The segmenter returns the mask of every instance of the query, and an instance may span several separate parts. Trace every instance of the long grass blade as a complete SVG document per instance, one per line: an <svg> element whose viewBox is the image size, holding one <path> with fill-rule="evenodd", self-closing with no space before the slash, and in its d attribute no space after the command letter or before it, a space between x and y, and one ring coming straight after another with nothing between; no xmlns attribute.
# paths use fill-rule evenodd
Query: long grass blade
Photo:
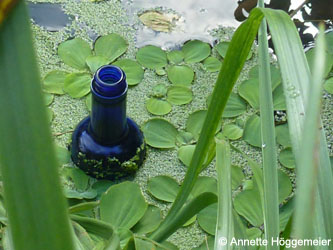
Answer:
<svg viewBox="0 0 333 250"><path fill-rule="evenodd" d="M156 231L152 233L151 238L157 241L163 241L166 237L165 231L166 233L174 222L176 216L186 201L202 168L208 148L212 141L221 116L225 107L226 103L234 85L243 67L256 35L261 19L260 20L261 13L257 11L245 22L238 28L234 34L225 58L212 94L212 100L209 106L206 118L194 154L180 190L167 216Z"/></svg>
<svg viewBox="0 0 333 250"><path fill-rule="evenodd" d="M260 97L260 113L261 123L262 145L262 157L264 190L262 204L264 217L265 239L270 243L272 238L277 238L279 235L279 213L278 190L277 158L276 151L275 131L274 120L274 115L270 68L270 60L268 52L267 25L265 18L264 18L260 26L258 39L259 45L259 75ZM276 244L268 244L267 249L279 250L279 246ZM264 0L259 0L259 7L264 7Z"/></svg>
<svg viewBox="0 0 333 250"><path fill-rule="evenodd" d="M302 154L298 160L301 166L297 172L297 189L296 196L295 219L294 228L296 237L300 239L310 238L312 236L313 232L314 217L315 209L319 209L313 201L317 194L317 175L319 163L319 143L318 136L320 132L319 126L320 122L321 97L322 93L322 85L324 76L325 54L325 40L323 31L321 30L317 40L317 45L315 49L315 62L312 80L310 93L306 110L302 141L300 150Z"/></svg>
<svg viewBox="0 0 333 250"><path fill-rule="evenodd" d="M230 148L229 144L226 140L222 139L216 138L216 166L218 181L218 206L217 221L215 237L215 250L227 250L232 249L230 242L234 236L233 219L232 193L231 178L231 163ZM220 239L226 239L227 244L223 245L220 243Z"/></svg>
<svg viewBox="0 0 333 250"><path fill-rule="evenodd" d="M5 200L13 243L16 250L70 250L74 249L72 239L72 233L69 221L66 202L61 190L58 168L55 155L40 85L40 80L30 30L30 20L25 5L25 1L21 0L11 11L0 27L0 73L1 77L0 90L0 114L1 118L0 127L0 163L4 186Z"/></svg>
<svg viewBox="0 0 333 250"><path fill-rule="evenodd" d="M310 83L311 75L308 65L298 33L293 23L285 12L276 10L266 9L261 9L265 16L269 25L282 76L288 113L289 128L293 147L293 151L295 155L297 168L302 168L302 163L298 160L305 156L301 150L302 146L302 139L304 128L304 123L305 107L309 102L308 97L310 93ZM322 208L319 212L323 214L323 220L325 224L324 228L319 230L327 231L325 235L317 233L317 237L328 238L333 238L333 184L333 178L332 173L324 130L322 129L319 136L320 140L319 159L320 165L318 168L318 182L319 202ZM315 217L319 219L320 215ZM320 128L322 124L320 120Z"/></svg>

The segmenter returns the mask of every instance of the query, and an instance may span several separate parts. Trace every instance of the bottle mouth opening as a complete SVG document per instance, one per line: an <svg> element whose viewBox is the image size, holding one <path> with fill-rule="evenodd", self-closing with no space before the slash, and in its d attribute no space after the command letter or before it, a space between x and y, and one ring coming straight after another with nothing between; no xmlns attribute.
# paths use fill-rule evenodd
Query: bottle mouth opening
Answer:
<svg viewBox="0 0 333 250"><path fill-rule="evenodd" d="M123 94L127 89L126 77L124 71L120 68L116 66L112 65L106 65L101 67L96 71L91 87L93 91L104 97L109 97L114 98Z"/></svg>
<svg viewBox="0 0 333 250"><path fill-rule="evenodd" d="M98 69L95 75L96 76L95 79L100 84L104 84L109 86L112 85L116 85L122 81L124 77L124 73L123 72L119 67L111 65L105 65L107 66L102 66L102 67Z"/></svg>

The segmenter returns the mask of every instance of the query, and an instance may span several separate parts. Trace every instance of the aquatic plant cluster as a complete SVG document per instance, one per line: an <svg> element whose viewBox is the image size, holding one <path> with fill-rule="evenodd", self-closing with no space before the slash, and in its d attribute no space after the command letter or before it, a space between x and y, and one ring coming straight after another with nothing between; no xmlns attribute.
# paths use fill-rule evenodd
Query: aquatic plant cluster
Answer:
<svg viewBox="0 0 333 250"><path fill-rule="evenodd" d="M34 232L52 243L47 243L51 250L66 249L180 249L170 236L185 227L199 226L207 235L202 244L194 249L222 249L219 239L224 238L229 242L231 238L256 239L282 235L286 238L300 238L311 235L315 237L330 237L332 216L329 212L332 204L332 172L320 118L321 84L324 80L325 95L332 95L333 32L319 35L317 47L306 52L305 57L297 33L290 28L289 33L292 45L282 39L274 41L280 68L262 55L263 41L267 42L265 25L259 32L259 52L261 67L256 65L250 69L248 77L233 88L246 60L250 60L257 49L252 46L263 16L267 18L273 37L282 37L283 31L276 28L280 22L289 27L293 27L287 15L267 9L255 9L248 20L235 32L232 41L220 41L214 46L199 40L188 41L178 50L166 51L156 46L149 45L136 50L135 60L124 58L130 44L116 32L100 36L92 46L82 38L77 37L61 42L56 52L66 66L66 70L49 71L42 79L42 93L37 83L32 96L30 89L23 88L18 102L14 94L0 95L0 113L6 114L6 121L0 124L0 136L8 140L7 131L11 132L19 143L0 143L0 153L13 151L14 147L28 159L28 166L18 157L8 154L1 162L6 200L0 202L0 221L2 225L2 246L6 249L23 249L27 243L25 235L20 234L22 225L14 218L25 218L16 216L15 198L23 189L16 191L29 175L27 170L34 171L37 185L30 180L33 195L42 189L38 195L42 202L37 206L27 190L27 197L20 196L33 216L26 216L30 221L23 224L34 225L36 215L51 211L50 217L59 219L59 223L45 223L52 234L48 237L48 230L38 231L38 227L27 231L32 236ZM112 64L123 68L133 92L145 78L145 72L149 71L160 77L168 77L168 84L155 84L146 95L145 108L154 117L140 124L150 151L177 150L178 159L186 169L186 176L182 181L167 175L148 176L146 193L136 182L128 181L117 183L107 180L91 178L81 170L72 166L69 152L65 147L56 146L56 154L60 168L60 177L69 208L65 206L56 176L57 170L52 150L47 121L52 122L53 114L50 108L45 112L38 101L43 93L45 106L51 105L55 95L67 95L74 99L85 98L87 111L91 109L90 87L92 75L99 67L107 64ZM189 104L197 97L192 90L198 69L211 73L219 72L213 93L205 97L207 107L191 112L182 128L167 116L174 108L187 110ZM275 169L266 163L251 158L240 144L264 154L273 144L279 148L272 153L280 163L279 169ZM17 89L2 66L12 63L5 58L0 60L0 73L4 75L7 85L0 89L0 93ZM35 136L40 130L41 138L28 137L23 139L15 131L17 123L27 124ZM231 150L248 164L248 170L231 163ZM18 117L6 113L4 107L14 103L20 111L28 109ZM15 18L22 18L22 24L27 25L24 4L20 4ZM209 167L216 167L217 177L199 175ZM270 126L264 114L269 109L273 134L267 136L267 130ZM21 38L16 30L7 28L4 32L5 37L14 32L13 38ZM37 241L27 249L42 250L45 246ZM300 70L301 78L290 72L288 68ZM295 182L308 191L303 193L295 188ZM303 205L315 200L314 208ZM269 93L263 91L263 84L269 85ZM32 42L24 51L32 53ZM267 103L263 95L272 97L271 103ZM283 119L274 119L274 113L282 115ZM293 173L296 167L299 177L296 181ZM27 122L35 119L36 111L39 116L36 123ZM38 80L37 69L30 72ZM9 24L13 25L18 21L12 17ZM323 222L322 227L310 226L319 224L317 220ZM59 234L64 234L67 238L57 239ZM268 192L274 192L274 197L267 197ZM48 171L43 168L45 163L49 163ZM302 131L303 125L307 130L305 135ZM0 41L0 51L5 46ZM301 65L295 65L295 57ZM302 210L310 213L302 216ZM305 100L313 101L309 106ZM309 65L313 74L310 78ZM33 147L26 147L28 141ZM27 41L31 42L28 31ZM322 195L313 195L316 191ZM269 249L278 249L271 245ZM320 161L314 156L319 155Z"/></svg>

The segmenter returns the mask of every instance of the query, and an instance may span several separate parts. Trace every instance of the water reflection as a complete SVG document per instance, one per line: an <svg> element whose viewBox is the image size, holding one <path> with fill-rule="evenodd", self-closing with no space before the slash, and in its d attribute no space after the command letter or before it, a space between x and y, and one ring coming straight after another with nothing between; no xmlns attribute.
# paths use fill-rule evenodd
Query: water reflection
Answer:
<svg viewBox="0 0 333 250"><path fill-rule="evenodd" d="M58 31L63 28L70 24L72 20L72 18L66 14L64 12L62 9L60 4L46 3L36 3L28 2L29 12L30 12L30 16L35 23L43 27L47 30L52 31Z"/></svg>
<svg viewBox="0 0 333 250"><path fill-rule="evenodd" d="M213 37L209 35L209 30L216 28L220 25L233 27L237 27L240 23L234 18L234 11L237 6L237 1L231 0L223 0L225 1L215 0L196 1L190 0L123 0L122 2L130 17L133 17L145 11L157 8L164 12L172 12L180 16L173 31L169 33L165 32L156 32L151 29L144 26L140 26L137 32L137 46L140 47L150 44L160 46L164 48L169 48L182 43L187 40L192 39L198 39L213 43ZM132 18L132 24L136 20Z"/></svg>

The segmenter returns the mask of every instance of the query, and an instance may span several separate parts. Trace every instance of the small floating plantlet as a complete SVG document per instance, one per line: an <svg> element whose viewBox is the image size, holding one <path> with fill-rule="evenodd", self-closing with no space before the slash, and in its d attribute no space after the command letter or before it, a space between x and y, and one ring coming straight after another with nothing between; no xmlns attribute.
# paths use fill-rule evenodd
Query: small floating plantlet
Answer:
<svg viewBox="0 0 333 250"><path fill-rule="evenodd" d="M92 102L92 110L91 115L82 120L77 127L72 136L71 153L72 159L75 164L89 175L99 179L104 179L117 180L124 177L133 176L143 162L145 157L146 151L143 135L138 126L135 122L126 116L126 97L128 87L125 74L119 67L108 65L100 68L95 74L91 84Z"/></svg>

